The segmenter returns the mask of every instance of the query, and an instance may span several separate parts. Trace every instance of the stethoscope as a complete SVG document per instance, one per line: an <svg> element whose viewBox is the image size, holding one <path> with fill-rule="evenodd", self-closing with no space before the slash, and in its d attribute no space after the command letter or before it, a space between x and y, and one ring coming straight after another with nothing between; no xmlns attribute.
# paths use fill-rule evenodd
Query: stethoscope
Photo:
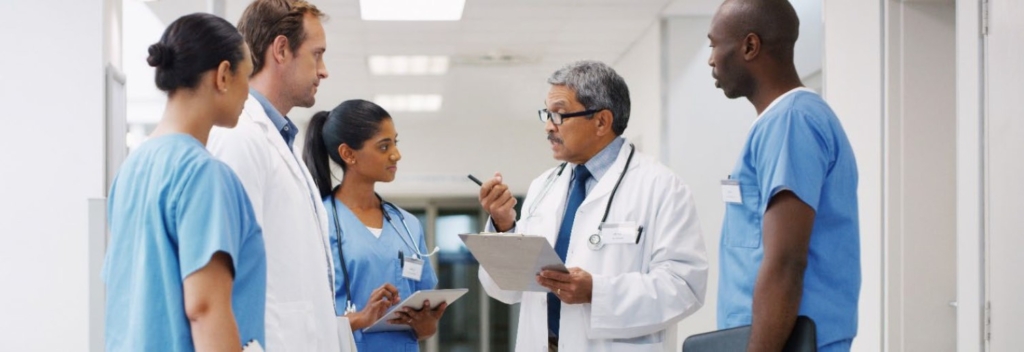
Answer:
<svg viewBox="0 0 1024 352"><path fill-rule="evenodd" d="M600 249L602 245L602 239L600 233L601 228L609 216L611 206L614 198L630 165L635 153L635 146L630 142L631 149L624 167L617 180L611 192L603 215L598 227L598 233L591 235L588 239L588 246L594 250ZM538 205L542 201L549 191L554 182L563 172L567 164L564 162L558 166L556 170L552 170L546 179L543 187L538 195L538 200L532 204L527 211L526 218L531 218Z"/></svg>
<svg viewBox="0 0 1024 352"><path fill-rule="evenodd" d="M397 206L389 202L383 200L379 194L375 194L380 202L382 213L387 223L391 225L395 229L399 236L406 245L411 248L416 258L429 257L434 255L439 251L439 247L435 246L433 250L427 254L421 253L415 245L415 241L408 226L404 216ZM352 303L352 297L349 277L346 263L341 245L342 239L342 232L338 215L338 209L337 200L332 194L332 210L336 232L338 237L337 244L341 263L345 280L346 300L347 300L345 314L357 312L356 306ZM395 211L398 216L407 236L402 236L401 232L395 224L386 207L390 207Z"/></svg>

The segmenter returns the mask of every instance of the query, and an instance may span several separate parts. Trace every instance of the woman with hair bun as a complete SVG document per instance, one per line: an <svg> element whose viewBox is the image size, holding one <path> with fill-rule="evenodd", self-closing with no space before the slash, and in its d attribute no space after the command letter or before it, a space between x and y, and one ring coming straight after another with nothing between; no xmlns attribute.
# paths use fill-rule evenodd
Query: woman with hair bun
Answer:
<svg viewBox="0 0 1024 352"><path fill-rule="evenodd" d="M242 185L228 166L212 157L204 147L212 126L234 127L248 93L248 78L252 71L250 53L237 29L224 19L208 14L192 14L181 17L169 25L158 42L149 48L148 64L156 68L155 85L169 95L164 115L148 140L131 153L118 172L108 197L108 218L110 237L103 273L106 289L106 351L241 351L244 343L263 343L266 267L262 234Z"/></svg>

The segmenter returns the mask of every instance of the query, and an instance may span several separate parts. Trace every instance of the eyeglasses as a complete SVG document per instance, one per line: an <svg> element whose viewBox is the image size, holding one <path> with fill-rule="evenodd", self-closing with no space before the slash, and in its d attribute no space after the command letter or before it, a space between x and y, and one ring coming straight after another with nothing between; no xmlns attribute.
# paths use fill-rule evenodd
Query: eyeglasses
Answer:
<svg viewBox="0 0 1024 352"><path fill-rule="evenodd" d="M546 109L539 109L538 112L538 118L542 123L546 123L550 119L554 125L560 125L563 123L563 119L568 118L583 116L587 116L595 114L603 109L588 110L579 112L562 114L550 111Z"/></svg>

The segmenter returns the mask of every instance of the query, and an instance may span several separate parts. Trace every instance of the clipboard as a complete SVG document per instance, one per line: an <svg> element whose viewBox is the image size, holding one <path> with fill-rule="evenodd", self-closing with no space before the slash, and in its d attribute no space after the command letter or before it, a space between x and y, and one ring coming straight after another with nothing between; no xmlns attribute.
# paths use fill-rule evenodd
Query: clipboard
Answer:
<svg viewBox="0 0 1024 352"><path fill-rule="evenodd" d="M546 238L541 236L517 234L460 234L459 236L473 255L494 281L502 290L515 291L550 292L547 288L537 284L535 277L542 270L553 270L568 273L568 269L556 253Z"/></svg>
<svg viewBox="0 0 1024 352"><path fill-rule="evenodd" d="M424 300L429 300L431 305L430 309L434 309L442 303L446 302L450 305L459 298L469 291L465 288L460 288L456 289L424 290L416 292L391 309L373 324L369 327L362 329L364 333L411 330L411 326L403 324L390 324L389 320L399 317L398 310L406 307L410 307L414 309L422 309Z"/></svg>

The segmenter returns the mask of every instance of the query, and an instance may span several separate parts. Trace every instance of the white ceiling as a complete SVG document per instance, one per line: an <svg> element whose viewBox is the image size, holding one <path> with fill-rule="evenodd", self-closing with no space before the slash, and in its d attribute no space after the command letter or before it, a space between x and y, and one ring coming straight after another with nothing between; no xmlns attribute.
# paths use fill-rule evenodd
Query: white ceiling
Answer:
<svg viewBox="0 0 1024 352"><path fill-rule="evenodd" d="M720 1L712 0L467 0L462 20L449 22L372 22L359 19L359 0L315 0L315 4L330 17L325 24L329 49L325 56L330 77L321 83L315 110L328 109L345 100L355 98L371 99L375 94L443 94L444 102L440 113L415 113L419 119L513 118L532 117L532 111L540 107L547 88L545 82L548 75L565 63L582 59L592 59L614 64L644 32L663 16L709 15ZM411 77L370 75L366 62L368 55L451 55L453 59L448 75ZM209 0L164 0L146 3L161 21L167 23L184 14L209 10ZM519 64L478 65L459 62L488 55L511 55L523 60ZM225 18L235 24L250 0L224 0ZM290 116L302 123L313 113L309 110L299 108Z"/></svg>

